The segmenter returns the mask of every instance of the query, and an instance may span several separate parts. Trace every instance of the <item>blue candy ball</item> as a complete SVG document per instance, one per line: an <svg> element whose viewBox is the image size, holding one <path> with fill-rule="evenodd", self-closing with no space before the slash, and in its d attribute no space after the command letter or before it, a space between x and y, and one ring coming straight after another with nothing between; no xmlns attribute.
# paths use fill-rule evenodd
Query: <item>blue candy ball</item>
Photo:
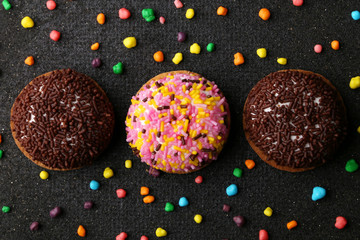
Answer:
<svg viewBox="0 0 360 240"><path fill-rule="evenodd" d="M236 185L234 184L232 184L226 188L226 194L229 196L233 196L237 194L238 193L238 189Z"/></svg>
<svg viewBox="0 0 360 240"><path fill-rule="evenodd" d="M320 187L314 187L313 189L312 200L315 201L316 201L325 197L326 193L326 190L324 188Z"/></svg>
<svg viewBox="0 0 360 240"><path fill-rule="evenodd" d="M98 190L100 186L100 183L95 180L92 180L90 183L90 189L94 190Z"/></svg>
<svg viewBox="0 0 360 240"><path fill-rule="evenodd" d="M179 200L179 205L180 207L184 207L189 205L189 203L186 197L181 197Z"/></svg>
<svg viewBox="0 0 360 240"><path fill-rule="evenodd" d="M353 11L351 14L351 15L354 21L355 20L359 20L360 18L360 12L356 10L357 11Z"/></svg>

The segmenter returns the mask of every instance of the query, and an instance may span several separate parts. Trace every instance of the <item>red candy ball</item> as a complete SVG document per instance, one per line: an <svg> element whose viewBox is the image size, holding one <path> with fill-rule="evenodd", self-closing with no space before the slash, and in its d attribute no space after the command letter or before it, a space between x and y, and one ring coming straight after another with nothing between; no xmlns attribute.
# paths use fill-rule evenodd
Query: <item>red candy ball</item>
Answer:
<svg viewBox="0 0 360 240"><path fill-rule="evenodd" d="M127 233L123 232L120 233L120 234L116 236L116 240L124 240L128 237Z"/></svg>
<svg viewBox="0 0 360 240"><path fill-rule="evenodd" d="M342 216L338 216L336 219L335 227L339 229L343 229L346 225L347 224L347 220L343 217Z"/></svg>
<svg viewBox="0 0 360 240"><path fill-rule="evenodd" d="M259 240L268 240L269 238L268 232L265 230L263 229L259 231Z"/></svg>
<svg viewBox="0 0 360 240"><path fill-rule="evenodd" d="M119 11L119 18L122 19L128 19L131 15L130 11L129 10L125 8L121 8Z"/></svg>
<svg viewBox="0 0 360 240"><path fill-rule="evenodd" d="M50 37L53 41L58 41L60 39L61 33L55 30L53 30L52 32L51 30Z"/></svg>
<svg viewBox="0 0 360 240"><path fill-rule="evenodd" d="M117 189L116 192L118 198L125 198L126 196L126 191L123 189Z"/></svg>
<svg viewBox="0 0 360 240"><path fill-rule="evenodd" d="M50 10L54 10L56 7L56 2L52 0L50 0L46 2L46 7Z"/></svg>
<svg viewBox="0 0 360 240"><path fill-rule="evenodd" d="M141 236L140 240L148 240L148 237L147 237L143 235L144 236Z"/></svg>
<svg viewBox="0 0 360 240"><path fill-rule="evenodd" d="M203 177L202 176L198 176L195 178L195 182L198 184L202 183L203 181Z"/></svg>
<svg viewBox="0 0 360 240"><path fill-rule="evenodd" d="M298 6L302 6L303 4L303 0L293 0L293 5Z"/></svg>

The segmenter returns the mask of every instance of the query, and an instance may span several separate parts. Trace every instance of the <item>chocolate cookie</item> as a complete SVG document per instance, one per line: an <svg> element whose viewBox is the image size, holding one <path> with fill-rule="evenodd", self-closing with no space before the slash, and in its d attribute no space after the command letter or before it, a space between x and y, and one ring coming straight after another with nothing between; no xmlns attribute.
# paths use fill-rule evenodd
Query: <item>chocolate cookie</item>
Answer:
<svg viewBox="0 0 360 240"><path fill-rule="evenodd" d="M12 107L10 123L13 137L20 150L33 162L42 167L53 170L68 170L81 168L86 165L90 165L93 161L109 144L112 136L114 125L114 117L113 108L105 93L97 83L89 77L83 74L74 71L70 69L64 70L56 70L39 76L34 79L24 88L16 99Z"/></svg>
<svg viewBox="0 0 360 240"><path fill-rule="evenodd" d="M258 82L250 92L245 103L243 117L243 125L246 137L250 145L262 160L274 167L284 171L298 172L312 169L324 163L333 156L346 134L347 124L345 107L342 98L334 86L324 76L303 70L285 70L270 74Z"/></svg>
<svg viewBox="0 0 360 240"><path fill-rule="evenodd" d="M215 83L207 80L198 74L187 71L175 71L161 74L148 81L131 100L132 104L129 109L126 120L127 139L135 155L152 167L170 173L187 173L197 171L217 159L228 136L230 124L230 114L227 101Z"/></svg>

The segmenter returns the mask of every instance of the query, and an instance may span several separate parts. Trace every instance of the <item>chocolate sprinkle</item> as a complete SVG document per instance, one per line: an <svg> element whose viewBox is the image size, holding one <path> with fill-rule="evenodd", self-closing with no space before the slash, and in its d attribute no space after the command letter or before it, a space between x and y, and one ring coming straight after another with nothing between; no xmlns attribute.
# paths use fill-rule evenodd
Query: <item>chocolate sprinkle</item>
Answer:
<svg viewBox="0 0 360 240"><path fill-rule="evenodd" d="M323 81L319 75L306 73L295 71L287 71L285 72L275 72L262 79L250 92L245 106L244 115L244 119L246 127L245 131L249 134L249 140L253 142L262 151L267 155L267 160L274 160L278 165L294 168L305 168L317 166L323 163L333 155L346 134L346 115L344 106L336 90Z"/></svg>
<svg viewBox="0 0 360 240"><path fill-rule="evenodd" d="M58 169L73 169L91 164L96 157L105 149L110 142L114 126L114 115L112 106L108 99L93 80L85 75L74 71L70 69L64 70L56 70L46 75L42 75L34 79L31 84L27 85L16 99L12 110L11 121L13 124L13 131L15 139L19 142L22 148L29 154L32 159L40 162L49 168Z"/></svg>

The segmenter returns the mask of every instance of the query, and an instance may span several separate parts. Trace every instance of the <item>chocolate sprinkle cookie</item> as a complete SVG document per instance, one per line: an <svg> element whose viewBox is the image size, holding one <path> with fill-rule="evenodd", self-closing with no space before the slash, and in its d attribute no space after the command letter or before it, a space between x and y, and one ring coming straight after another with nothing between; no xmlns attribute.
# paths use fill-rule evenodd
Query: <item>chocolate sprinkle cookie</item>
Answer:
<svg viewBox="0 0 360 240"><path fill-rule="evenodd" d="M252 147L262 160L279 169L294 172L310 170L324 163L333 156L346 134L346 111L341 96L330 82L322 76L308 71L298 70L286 70L270 74L258 82L248 95L244 108L243 123L246 137Z"/></svg>
<svg viewBox="0 0 360 240"><path fill-rule="evenodd" d="M114 125L114 117L113 108L105 93L96 82L86 75L76 72L70 69L64 70L56 70L39 76L33 80L24 88L16 99L11 110L11 126L12 134L17 145L24 155L39 166L53 170L68 170L81 168L86 165L90 165L93 161L109 144L112 136Z"/></svg>

